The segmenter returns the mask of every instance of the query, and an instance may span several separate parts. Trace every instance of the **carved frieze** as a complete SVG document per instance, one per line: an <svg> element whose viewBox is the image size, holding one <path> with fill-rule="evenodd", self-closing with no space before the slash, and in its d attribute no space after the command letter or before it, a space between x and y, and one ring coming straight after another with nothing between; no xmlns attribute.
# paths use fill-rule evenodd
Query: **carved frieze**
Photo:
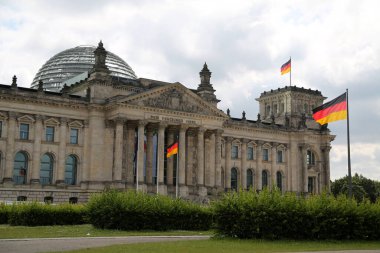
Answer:
<svg viewBox="0 0 380 253"><path fill-rule="evenodd" d="M160 94L159 96L154 97L150 97L142 101L139 101L139 103L145 106L166 109L195 113L206 115L212 114L212 112L208 111L206 108L202 107L194 101L187 96L182 92L174 88Z"/></svg>

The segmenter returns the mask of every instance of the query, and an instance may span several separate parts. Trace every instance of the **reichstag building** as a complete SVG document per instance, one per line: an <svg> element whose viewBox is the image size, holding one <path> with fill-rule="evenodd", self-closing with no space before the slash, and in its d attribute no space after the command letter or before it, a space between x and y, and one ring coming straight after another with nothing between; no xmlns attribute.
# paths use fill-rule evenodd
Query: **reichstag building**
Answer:
<svg viewBox="0 0 380 253"><path fill-rule="evenodd" d="M18 87L16 75L9 83L0 85L0 201L13 201L86 202L91 194L111 188L123 190L138 190L153 194L157 193L174 196L177 188L179 197L197 201L205 201L215 198L226 191L239 189L256 190L276 186L283 192L310 193L317 194L330 187L330 148L334 137L326 127L322 127L311 118L311 109L322 104L324 99L320 91L288 86L263 92L257 100L260 112L256 119L247 119L244 111L240 118L231 117L229 111L224 112L217 107L219 101L211 81L211 73L206 63L200 67L200 83L196 89L190 89L178 82L172 83L137 77L131 67L121 58L105 49L101 41L97 47L81 46L66 50L54 56L43 65L36 75L30 88ZM178 153L166 159L166 148L178 141Z"/></svg>

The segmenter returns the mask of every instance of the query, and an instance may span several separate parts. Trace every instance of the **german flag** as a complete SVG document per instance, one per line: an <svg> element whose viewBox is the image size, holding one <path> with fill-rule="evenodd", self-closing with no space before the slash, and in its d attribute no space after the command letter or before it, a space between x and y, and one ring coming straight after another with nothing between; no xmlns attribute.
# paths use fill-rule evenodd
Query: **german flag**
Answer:
<svg viewBox="0 0 380 253"><path fill-rule="evenodd" d="M166 157L168 158L172 156L173 155L178 153L178 142L173 143L175 144L170 145L167 149L167 153Z"/></svg>
<svg viewBox="0 0 380 253"><path fill-rule="evenodd" d="M346 92L333 100L322 105L314 109L313 110L313 117L319 124L323 125L332 122L345 119L347 118L347 109Z"/></svg>
<svg viewBox="0 0 380 253"><path fill-rule="evenodd" d="M290 72L291 70L291 58L290 60L281 66L281 75L283 75Z"/></svg>

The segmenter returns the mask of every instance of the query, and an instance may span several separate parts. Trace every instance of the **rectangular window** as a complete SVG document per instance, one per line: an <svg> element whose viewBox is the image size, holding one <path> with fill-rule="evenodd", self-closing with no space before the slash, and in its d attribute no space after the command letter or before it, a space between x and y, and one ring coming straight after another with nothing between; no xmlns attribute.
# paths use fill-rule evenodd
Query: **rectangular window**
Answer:
<svg viewBox="0 0 380 253"><path fill-rule="evenodd" d="M29 138L29 124L25 124L21 123L20 126L20 139L24 140L28 140Z"/></svg>
<svg viewBox="0 0 380 253"><path fill-rule="evenodd" d="M253 147L248 147L247 150L247 159L249 160L253 160L254 158L254 156L253 151L254 151Z"/></svg>
<svg viewBox="0 0 380 253"><path fill-rule="evenodd" d="M269 161L269 150L267 149L263 149L263 161Z"/></svg>
<svg viewBox="0 0 380 253"><path fill-rule="evenodd" d="M78 129L76 129L72 128L70 131L70 144L78 144Z"/></svg>
<svg viewBox="0 0 380 253"><path fill-rule="evenodd" d="M312 177L308 177L308 193L314 193L314 178Z"/></svg>
<svg viewBox="0 0 380 253"><path fill-rule="evenodd" d="M46 141L49 142L54 142L54 131L55 133L54 129L55 131L54 127L48 126L46 128Z"/></svg>
<svg viewBox="0 0 380 253"><path fill-rule="evenodd" d="M0 121L0 139L2 136L2 121Z"/></svg>
<svg viewBox="0 0 380 253"><path fill-rule="evenodd" d="M234 159L238 159L238 147L237 145L233 145L232 147L231 158Z"/></svg>
<svg viewBox="0 0 380 253"><path fill-rule="evenodd" d="M284 162L283 159L283 151L282 150L278 150L277 153L277 163L283 163Z"/></svg>

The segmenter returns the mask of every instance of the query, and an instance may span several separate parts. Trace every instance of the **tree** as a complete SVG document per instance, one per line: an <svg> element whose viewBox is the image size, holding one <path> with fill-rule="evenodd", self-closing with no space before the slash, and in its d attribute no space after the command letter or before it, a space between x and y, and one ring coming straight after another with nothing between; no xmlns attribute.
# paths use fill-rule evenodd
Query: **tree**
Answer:
<svg viewBox="0 0 380 253"><path fill-rule="evenodd" d="M373 204L377 199L380 195L380 182L369 179L363 176L356 173L352 178L352 189L354 198L359 201L363 201L365 199L369 199ZM336 196L342 194L348 195L348 176L335 180L331 185L331 192Z"/></svg>

